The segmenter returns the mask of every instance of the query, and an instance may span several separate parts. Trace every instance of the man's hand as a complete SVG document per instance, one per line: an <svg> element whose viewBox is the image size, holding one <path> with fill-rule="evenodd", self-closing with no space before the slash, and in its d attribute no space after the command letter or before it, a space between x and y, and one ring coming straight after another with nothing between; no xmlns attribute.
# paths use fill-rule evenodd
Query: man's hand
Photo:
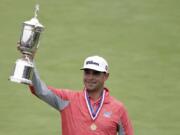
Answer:
<svg viewBox="0 0 180 135"><path fill-rule="evenodd" d="M35 52L37 51L32 52L26 51L26 48L21 46L19 40L17 43L17 50L21 52L22 55L26 55L27 56L31 59L33 59L35 55Z"/></svg>
<svg viewBox="0 0 180 135"><path fill-rule="evenodd" d="M20 46L20 42L18 40L17 45L17 50L21 52L22 53L23 53L21 47Z"/></svg>

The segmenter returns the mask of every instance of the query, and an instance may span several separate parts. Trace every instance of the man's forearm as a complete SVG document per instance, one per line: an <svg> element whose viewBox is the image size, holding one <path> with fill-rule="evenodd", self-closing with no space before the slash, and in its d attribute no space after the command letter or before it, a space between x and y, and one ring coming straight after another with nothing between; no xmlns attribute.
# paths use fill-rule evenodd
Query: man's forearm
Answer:
<svg viewBox="0 0 180 135"><path fill-rule="evenodd" d="M63 100L50 90L48 88L45 83L41 80L35 67L34 70L32 81L32 86L29 87L33 90L33 93L39 98L47 103L53 107L58 110L62 110L63 109L67 106L69 102L65 100Z"/></svg>

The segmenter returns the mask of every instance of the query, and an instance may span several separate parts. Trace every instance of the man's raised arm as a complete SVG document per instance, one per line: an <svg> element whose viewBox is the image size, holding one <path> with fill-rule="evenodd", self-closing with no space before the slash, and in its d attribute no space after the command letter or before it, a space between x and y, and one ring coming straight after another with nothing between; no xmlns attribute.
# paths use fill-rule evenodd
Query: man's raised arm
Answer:
<svg viewBox="0 0 180 135"><path fill-rule="evenodd" d="M70 102L62 99L50 90L45 83L41 80L37 71L35 67L34 70L34 71L32 79L32 85L29 86L32 93L42 100L44 101L53 107L58 110L63 110L69 103Z"/></svg>

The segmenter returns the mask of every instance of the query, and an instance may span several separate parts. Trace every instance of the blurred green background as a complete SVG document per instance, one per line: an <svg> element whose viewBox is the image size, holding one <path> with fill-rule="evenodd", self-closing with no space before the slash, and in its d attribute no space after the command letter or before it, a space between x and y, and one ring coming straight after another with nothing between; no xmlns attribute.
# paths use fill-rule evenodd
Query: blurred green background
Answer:
<svg viewBox="0 0 180 135"><path fill-rule="evenodd" d="M41 38L40 46L36 55L36 64L42 78L47 84L58 88L83 89L81 67L85 58L90 55L99 55L104 57L108 60L110 67L110 77L106 85L111 90L111 94L120 100L124 102L129 112L136 135L180 135L180 121L180 60L180 1L178 0L60 0L0 0L0 102L0 135L56 135L60 134L61 130L59 113L35 97L31 95L26 85L17 84L7 81L15 61L22 55L16 50L16 43L19 39L21 27L21 23L32 18L34 14L33 10L36 3L40 4L39 20L45 26L45 30Z"/></svg>

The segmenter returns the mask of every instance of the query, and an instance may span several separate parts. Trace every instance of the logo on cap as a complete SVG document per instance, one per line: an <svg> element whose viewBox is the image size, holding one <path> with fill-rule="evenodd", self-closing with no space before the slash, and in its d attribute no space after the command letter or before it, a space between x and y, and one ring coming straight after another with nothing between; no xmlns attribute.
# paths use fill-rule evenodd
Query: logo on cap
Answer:
<svg viewBox="0 0 180 135"><path fill-rule="evenodd" d="M99 63L92 61L88 61L87 60L86 65L91 64L93 64L99 66Z"/></svg>

